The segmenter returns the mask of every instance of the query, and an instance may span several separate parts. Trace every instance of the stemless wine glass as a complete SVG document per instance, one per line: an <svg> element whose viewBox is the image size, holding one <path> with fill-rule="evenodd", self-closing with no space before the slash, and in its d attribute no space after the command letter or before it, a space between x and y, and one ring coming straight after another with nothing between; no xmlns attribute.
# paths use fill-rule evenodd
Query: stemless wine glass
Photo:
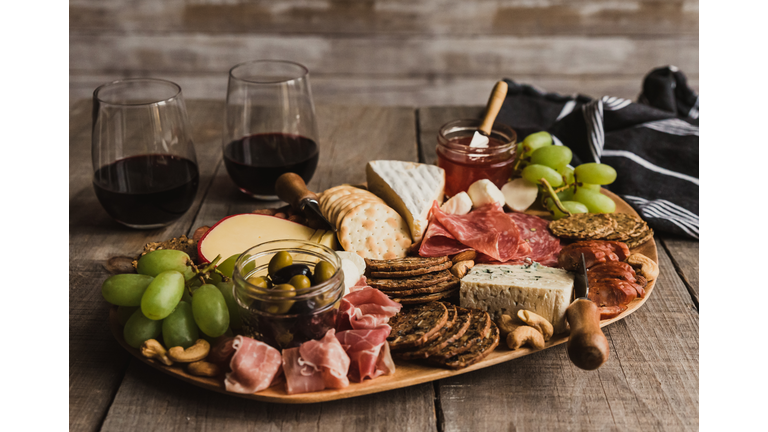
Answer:
<svg viewBox="0 0 768 432"><path fill-rule="evenodd" d="M132 228L148 229L166 226L183 215L191 206L198 188L199 173L186 110L180 87L172 82L158 79L142 78L119 80L100 86L94 92L93 103L92 156L94 172L93 182L97 197L108 214L117 221Z"/></svg>
<svg viewBox="0 0 768 432"><path fill-rule="evenodd" d="M319 158L318 135L310 86L308 69L298 63L274 60L258 60L237 65L230 69L226 105L226 116L223 137L223 150L225 165L230 177L241 191L255 198L265 200L275 200L275 183L278 177L287 172L297 173L308 183L315 172Z"/></svg>

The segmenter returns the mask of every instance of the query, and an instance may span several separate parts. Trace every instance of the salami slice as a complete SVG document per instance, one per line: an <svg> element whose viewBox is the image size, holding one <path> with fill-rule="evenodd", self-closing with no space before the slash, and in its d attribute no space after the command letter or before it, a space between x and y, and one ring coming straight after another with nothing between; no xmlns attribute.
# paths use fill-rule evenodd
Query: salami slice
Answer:
<svg viewBox="0 0 768 432"><path fill-rule="evenodd" d="M509 217L515 222L518 227L522 240L530 246L532 250L527 257L534 261L546 266L556 266L559 254L562 247L559 239L551 234L548 228L548 221L536 216L522 213L508 213Z"/></svg>
<svg viewBox="0 0 768 432"><path fill-rule="evenodd" d="M432 218L419 249L419 255L423 257L432 257L452 255L471 249L457 240L437 219Z"/></svg>
<svg viewBox="0 0 768 432"><path fill-rule="evenodd" d="M503 212L500 205L494 203L488 204L465 215L451 215L441 211L435 201L431 210L432 220L437 220L458 242L490 257L497 261L508 261L519 257L518 252L521 240L517 226L512 219Z"/></svg>

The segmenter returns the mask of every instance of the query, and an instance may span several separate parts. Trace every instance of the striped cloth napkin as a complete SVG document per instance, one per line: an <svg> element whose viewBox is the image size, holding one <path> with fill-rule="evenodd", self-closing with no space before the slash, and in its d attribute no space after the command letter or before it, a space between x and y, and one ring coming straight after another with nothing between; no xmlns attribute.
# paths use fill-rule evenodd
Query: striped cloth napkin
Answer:
<svg viewBox="0 0 768 432"><path fill-rule="evenodd" d="M617 180L606 188L617 194L630 204L654 230L699 239L699 221L698 94L688 87L684 74L672 65L655 69L646 76L637 102L610 96L594 99L581 95L566 96L546 92L529 85L519 84L507 79L509 90L497 120L514 128L521 140L530 133L546 130L552 133L556 144L567 145L574 153L573 166L589 162L605 163L615 168L618 174Z"/></svg>

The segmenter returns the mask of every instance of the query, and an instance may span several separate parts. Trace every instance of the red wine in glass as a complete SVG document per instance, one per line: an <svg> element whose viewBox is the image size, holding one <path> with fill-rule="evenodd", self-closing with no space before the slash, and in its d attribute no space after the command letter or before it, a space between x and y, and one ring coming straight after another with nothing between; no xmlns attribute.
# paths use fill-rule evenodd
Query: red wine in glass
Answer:
<svg viewBox="0 0 768 432"><path fill-rule="evenodd" d="M197 166L194 162L178 156L161 154L149 154L130 157L118 160L97 170L94 175L94 189L102 206L110 216L119 222L131 226L162 225L167 224L181 217L191 205L197 192L199 181L199 174Z"/></svg>
<svg viewBox="0 0 768 432"><path fill-rule="evenodd" d="M302 136L280 133L263 133L249 136L228 143L224 149L224 162L229 175L241 191L249 195L262 196L275 195L274 186L278 177L287 172L292 172L298 174L307 182L311 179L317 167L319 156L318 147L314 140Z"/></svg>

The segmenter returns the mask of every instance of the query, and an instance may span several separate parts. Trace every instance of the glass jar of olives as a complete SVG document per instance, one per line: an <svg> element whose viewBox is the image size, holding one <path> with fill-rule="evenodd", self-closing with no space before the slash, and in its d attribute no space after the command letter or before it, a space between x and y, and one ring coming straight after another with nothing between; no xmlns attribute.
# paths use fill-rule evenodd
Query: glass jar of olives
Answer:
<svg viewBox="0 0 768 432"><path fill-rule="evenodd" d="M234 292L243 320L242 333L280 349L295 347L308 340L321 338L334 325L339 302L344 292L344 277L339 256L327 246L300 240L277 240L259 244L241 254L236 263L233 274Z"/></svg>

